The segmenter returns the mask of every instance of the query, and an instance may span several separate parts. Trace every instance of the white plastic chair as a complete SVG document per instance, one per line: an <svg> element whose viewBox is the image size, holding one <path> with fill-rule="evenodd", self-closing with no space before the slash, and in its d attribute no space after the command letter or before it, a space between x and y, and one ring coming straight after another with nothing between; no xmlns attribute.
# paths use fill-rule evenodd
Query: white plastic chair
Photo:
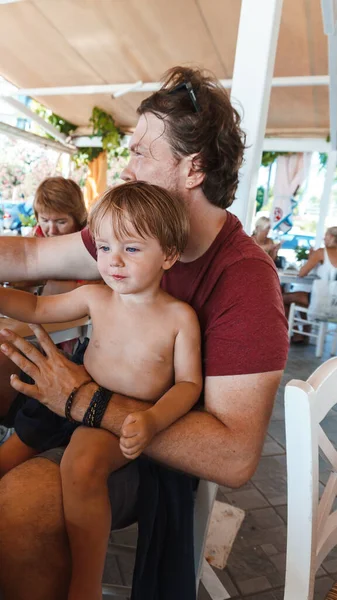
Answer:
<svg viewBox="0 0 337 600"><path fill-rule="evenodd" d="M216 484L206 481L200 481L195 502L194 511L194 551L196 578L196 588L198 589L202 574L203 560L207 534L210 518L218 487ZM112 584L103 584L102 589L103 594L110 596L118 597L129 598L131 593L131 587ZM135 548L128 546L114 544L109 547L109 552L118 555L124 553L130 554L134 552Z"/></svg>
<svg viewBox="0 0 337 600"><path fill-rule="evenodd" d="M288 530L285 591L284 600L313 600L315 576L317 570L329 552L337 543L337 511L330 513L337 493L337 451L327 437L320 424L330 410L337 403L337 358L335 357L322 364L306 381L292 380L285 387L285 415L288 487ZM319 501L319 451L331 465L331 472L323 494Z"/></svg>
<svg viewBox="0 0 337 600"><path fill-rule="evenodd" d="M331 355L335 355L337 350L337 330L335 326L333 330L328 328L328 322L324 321L313 321L308 319L308 308L292 303L290 306L288 321L288 331L289 339L291 339L293 333L299 333L304 336L311 338L316 339L316 357L321 357L323 353L325 339L326 335L332 333L333 337L331 349ZM310 325L312 330L309 332L303 331L303 326ZM307 317L306 319L302 317L303 312Z"/></svg>

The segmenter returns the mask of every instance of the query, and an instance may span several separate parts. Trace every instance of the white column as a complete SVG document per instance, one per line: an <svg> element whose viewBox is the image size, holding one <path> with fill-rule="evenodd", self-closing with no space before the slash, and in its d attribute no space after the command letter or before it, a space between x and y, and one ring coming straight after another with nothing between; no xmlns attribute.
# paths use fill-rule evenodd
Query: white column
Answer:
<svg viewBox="0 0 337 600"><path fill-rule="evenodd" d="M321 0L321 5L323 20L324 32L327 36L328 40L328 52L329 74L330 78L329 87L329 101L330 123L330 128L331 146L333 150L337 150L337 4L336 0Z"/></svg>
<svg viewBox="0 0 337 600"><path fill-rule="evenodd" d="M242 0L240 20L234 68L231 98L233 104L243 116L242 126L247 135L247 149L245 153L245 162L240 172L240 180L235 200L230 210L239 217L246 231L250 234L251 225L255 212L255 203L258 171L260 164L268 111L271 87L283 0Z"/></svg>
<svg viewBox="0 0 337 600"><path fill-rule="evenodd" d="M319 219L316 232L315 249L320 247L324 236L325 230L325 223L329 208L329 204L331 193L332 185L334 180L334 176L336 168L337 158L337 151L335 150L329 152L323 191L320 204L320 210Z"/></svg>
<svg viewBox="0 0 337 600"><path fill-rule="evenodd" d="M69 154L63 153L61 156L61 168L62 176L65 178L69 178L70 176L70 164L71 158Z"/></svg>

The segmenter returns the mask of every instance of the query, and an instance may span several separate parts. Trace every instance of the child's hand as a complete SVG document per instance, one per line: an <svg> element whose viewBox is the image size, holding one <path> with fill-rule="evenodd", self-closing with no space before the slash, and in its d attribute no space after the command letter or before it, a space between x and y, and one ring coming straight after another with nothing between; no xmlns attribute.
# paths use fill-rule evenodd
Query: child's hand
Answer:
<svg viewBox="0 0 337 600"><path fill-rule="evenodd" d="M123 424L121 432L122 434L120 440L120 449L125 457L130 460L137 458L148 445L156 433L157 433L155 420L150 410L145 410L128 415Z"/></svg>

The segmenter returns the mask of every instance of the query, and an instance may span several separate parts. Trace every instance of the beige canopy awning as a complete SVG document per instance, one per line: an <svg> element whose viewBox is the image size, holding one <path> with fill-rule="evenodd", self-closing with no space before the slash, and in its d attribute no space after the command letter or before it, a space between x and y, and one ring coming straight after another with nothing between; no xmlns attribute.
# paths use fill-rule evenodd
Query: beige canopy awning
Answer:
<svg viewBox="0 0 337 600"><path fill-rule="evenodd" d="M123 0L11 0L6 4L0 4L0 75L20 88L33 88L157 82L166 69L178 64L200 65L214 72L219 79L232 79L241 4L239 0ZM274 77L328 76L327 38L324 34L320 0L284 0L283 10L274 73ZM280 136L325 137L329 134L329 107L328 84L311 86L272 87L266 135ZM79 126L88 127L92 108L96 105L113 115L117 124L125 130L130 130L136 123L136 109L140 102L149 93L131 92L114 99L110 93L73 95L58 91L59 95L34 95L38 100L58 114Z"/></svg>

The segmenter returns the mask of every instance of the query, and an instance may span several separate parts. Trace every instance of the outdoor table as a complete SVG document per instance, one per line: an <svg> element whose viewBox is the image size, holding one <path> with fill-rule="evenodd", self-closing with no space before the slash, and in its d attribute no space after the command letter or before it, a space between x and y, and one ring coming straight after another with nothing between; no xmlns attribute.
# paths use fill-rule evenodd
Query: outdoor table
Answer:
<svg viewBox="0 0 337 600"><path fill-rule="evenodd" d="M281 285L286 284L305 284L306 288L308 285L312 288L313 281L318 278L315 274L310 275L310 274L304 277L299 277L298 271L294 270L286 269L288 270L278 270L278 273Z"/></svg>
<svg viewBox="0 0 337 600"><path fill-rule="evenodd" d="M43 326L49 334L55 344L73 339L79 337L83 337L87 335L88 326L90 325L90 320L88 316L68 322L60 323L44 324ZM0 319L0 329L7 328L14 331L21 336L31 340L35 339L33 332L27 324L7 317L1 316Z"/></svg>

